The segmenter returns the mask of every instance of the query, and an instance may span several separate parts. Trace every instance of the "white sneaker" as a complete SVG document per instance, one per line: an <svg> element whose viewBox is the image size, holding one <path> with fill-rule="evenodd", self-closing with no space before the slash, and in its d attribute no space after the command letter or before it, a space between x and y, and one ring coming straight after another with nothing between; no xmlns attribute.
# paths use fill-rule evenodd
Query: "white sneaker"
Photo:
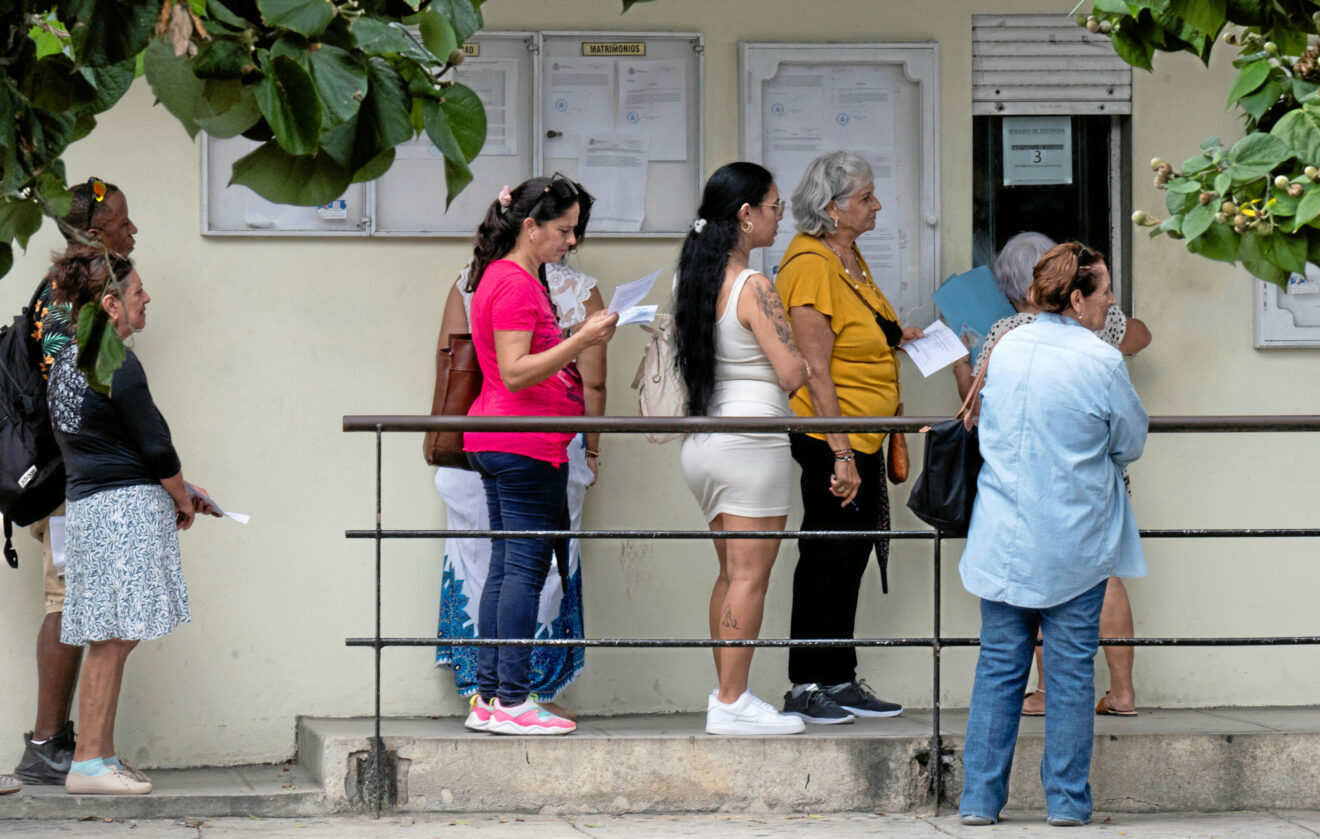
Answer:
<svg viewBox="0 0 1320 839"><path fill-rule="evenodd" d="M714 692L708 702L706 733L714 735L762 735L795 734L805 731L805 722L799 718L781 713L746 690L733 704L721 703Z"/></svg>

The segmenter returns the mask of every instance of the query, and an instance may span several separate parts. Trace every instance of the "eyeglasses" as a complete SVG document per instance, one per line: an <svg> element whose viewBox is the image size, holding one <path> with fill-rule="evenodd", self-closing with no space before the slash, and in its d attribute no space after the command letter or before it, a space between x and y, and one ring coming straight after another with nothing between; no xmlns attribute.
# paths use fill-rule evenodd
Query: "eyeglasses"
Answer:
<svg viewBox="0 0 1320 839"><path fill-rule="evenodd" d="M760 206L772 207L778 212L785 212L789 206L789 202L781 200L776 202L762 202Z"/></svg>
<svg viewBox="0 0 1320 839"><path fill-rule="evenodd" d="M105 182L95 177L88 178L87 184L91 189L94 199L88 202L87 216L84 230L90 230L92 226L96 205L104 201L107 194L107 186Z"/></svg>
<svg viewBox="0 0 1320 839"><path fill-rule="evenodd" d="M557 171L552 174L549 182L543 191L543 195L550 192L557 184L564 184L568 189L570 194L580 200L584 210L589 210L595 199L580 185L563 174Z"/></svg>

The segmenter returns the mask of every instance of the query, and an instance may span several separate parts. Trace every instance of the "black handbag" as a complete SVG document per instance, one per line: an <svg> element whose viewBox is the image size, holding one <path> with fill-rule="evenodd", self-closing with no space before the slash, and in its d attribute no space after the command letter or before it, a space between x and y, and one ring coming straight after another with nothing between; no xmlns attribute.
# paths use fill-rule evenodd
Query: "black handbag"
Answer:
<svg viewBox="0 0 1320 839"><path fill-rule="evenodd" d="M989 355L997 341L987 351L979 373L974 380L961 408L954 418L920 429L924 436L923 469L914 484L907 505L917 517L941 531L943 536L961 538L967 535L975 499L979 474L983 461L979 448L977 421L979 417L980 395L989 366Z"/></svg>

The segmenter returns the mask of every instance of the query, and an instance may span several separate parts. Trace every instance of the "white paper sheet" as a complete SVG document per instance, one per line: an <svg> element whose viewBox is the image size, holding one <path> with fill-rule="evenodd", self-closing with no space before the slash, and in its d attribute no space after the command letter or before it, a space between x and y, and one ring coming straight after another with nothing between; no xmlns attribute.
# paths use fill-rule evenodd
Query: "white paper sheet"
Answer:
<svg viewBox="0 0 1320 839"><path fill-rule="evenodd" d="M649 293L657 279L662 269L658 269L650 274L640 279L616 287L606 311L622 313L637 306Z"/></svg>
<svg viewBox="0 0 1320 839"><path fill-rule="evenodd" d="M939 370L968 355L967 349L952 330L939 319L924 329L925 337L905 344L899 348L906 352L917 365L925 378Z"/></svg>
<svg viewBox="0 0 1320 839"><path fill-rule="evenodd" d="M827 103L825 107L832 147L861 151L893 147L893 90L884 82L881 68L869 65L832 66L827 77Z"/></svg>
<svg viewBox="0 0 1320 839"><path fill-rule="evenodd" d="M52 564L57 569L61 569L58 576L64 576L62 571L66 563L66 553L65 549L66 535L66 516L50 516L48 526L52 551Z"/></svg>
<svg viewBox="0 0 1320 839"><path fill-rule="evenodd" d="M648 138L606 133L588 137L583 144L578 171L582 183L595 198L588 226L588 231L612 231L633 232L641 229L646 207L648 164Z"/></svg>
<svg viewBox="0 0 1320 839"><path fill-rule="evenodd" d="M654 321L658 310L658 306L654 304L631 307L621 312L617 325L621 326L631 324L650 323Z"/></svg>
<svg viewBox="0 0 1320 839"><path fill-rule="evenodd" d="M518 63L512 59L490 60L469 59L455 70L456 80L473 90L480 99L485 109L487 124L486 140L481 152L481 156L514 156L518 155L519 117Z"/></svg>
<svg viewBox="0 0 1320 839"><path fill-rule="evenodd" d="M650 160L683 161L687 160L687 133L685 64L680 60L637 60L618 63L618 103L615 115L615 130L623 134L650 137Z"/></svg>
<svg viewBox="0 0 1320 839"><path fill-rule="evenodd" d="M189 494L192 498L202 500L210 504L221 515L237 521L242 524L248 524L250 520L250 515L241 513L224 511L217 502L209 496L203 493L190 483L185 482L186 487Z"/></svg>
<svg viewBox="0 0 1320 839"><path fill-rule="evenodd" d="M547 131L545 154L550 157L569 158L574 157L583 138L614 132L615 87L614 64L613 60L559 58L552 61L545 90L545 127Z"/></svg>

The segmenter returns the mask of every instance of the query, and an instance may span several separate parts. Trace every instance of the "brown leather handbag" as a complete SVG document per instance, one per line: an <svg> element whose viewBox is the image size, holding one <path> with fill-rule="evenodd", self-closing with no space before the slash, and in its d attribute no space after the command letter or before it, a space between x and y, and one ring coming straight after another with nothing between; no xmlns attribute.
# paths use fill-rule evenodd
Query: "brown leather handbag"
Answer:
<svg viewBox="0 0 1320 839"><path fill-rule="evenodd" d="M904 434L899 432L890 432L888 441L889 445L886 462L888 477L893 484L901 484L906 481L909 475L909 454ZM894 416L903 416L903 406L900 402Z"/></svg>
<svg viewBox="0 0 1320 839"><path fill-rule="evenodd" d="M431 412L431 416L465 416L480 392L482 381L482 374L478 365L475 348L470 334L450 334L448 346L438 343L436 357L436 377ZM470 469L463 447L463 433L456 431L426 433L423 443L423 454L428 465Z"/></svg>

